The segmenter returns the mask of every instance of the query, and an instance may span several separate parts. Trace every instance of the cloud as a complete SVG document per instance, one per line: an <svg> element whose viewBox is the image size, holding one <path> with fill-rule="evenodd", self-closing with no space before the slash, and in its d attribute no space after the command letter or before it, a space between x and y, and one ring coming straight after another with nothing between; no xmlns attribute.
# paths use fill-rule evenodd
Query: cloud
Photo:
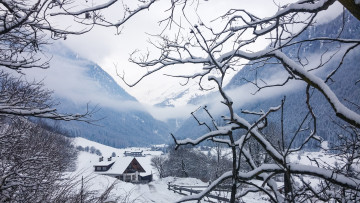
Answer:
<svg viewBox="0 0 360 203"><path fill-rule="evenodd" d="M150 37L147 33L153 34L157 34L161 32L165 23L158 27L158 22L166 17L169 13L164 11L169 8L169 1L160 0L155 2L148 10L136 15L126 23L122 32L120 35L115 35L115 29L96 27L90 32L80 36L69 36L64 43L80 55L97 63L115 79L124 89L143 103L154 104L171 95L168 90L168 86L175 87L173 92L179 92L184 89L179 84L180 80L163 76L164 72L174 74L175 69L183 70L184 65L179 68L170 68L148 77L134 87L130 88L125 85L116 75L115 66L121 72L124 70L130 82L138 79L140 75L147 71L145 67L142 69L128 61L129 54L138 49L143 50L150 50L155 53L148 41ZM220 1L199 2L199 5L191 5L195 8L185 11L191 24L197 24L201 21L208 23L215 18L224 14L231 8L243 8L253 13L259 17L267 17L275 13L278 9L276 5L285 5L290 0L278 0L274 1L254 0L250 1L244 0L229 0L226 4ZM329 15L335 18L338 13L339 4L336 3L335 6L331 6L329 12L322 12L320 20L330 19ZM119 9L112 9L104 13L108 16L119 16ZM183 18L182 25L185 31L188 26L187 21ZM173 24L172 31L177 32L177 27ZM219 19L215 22L225 22ZM259 42L263 45L268 43ZM198 10L194 10L198 6Z"/></svg>
<svg viewBox="0 0 360 203"><path fill-rule="evenodd" d="M51 67L48 69L32 69L24 71L28 80L43 80L47 88L54 90L55 95L59 97L68 99L76 103L83 104L90 102L93 104L99 104L99 106L113 109L117 111L141 111L149 113L155 118L164 121L179 118L184 119L189 117L191 112L198 108L198 105L187 104L178 105L174 107L162 107L145 104L132 100L127 100L119 96L113 95L103 89L100 83L92 78L87 73L90 62L86 60L69 58L67 51L62 45L59 45L51 51L54 54L50 63ZM304 86L303 82L293 81L282 87L265 88L253 96L253 94L256 90L253 84L246 84L225 92L231 97L234 102L234 108L239 108L244 105L252 102L264 100L273 97L277 97L291 91L295 91ZM221 104L222 99L219 93L215 93L199 104L200 105L208 105L212 113L217 115L222 114L227 110L225 105ZM264 79L269 84L282 83L288 74L284 71L275 73ZM316 64L317 60L311 60L312 58L317 59L321 55L313 55L308 59L315 62L307 66L312 67ZM157 95L160 92L155 91L149 93ZM171 92L172 86L167 86ZM332 52L325 56L331 56Z"/></svg>
<svg viewBox="0 0 360 203"><path fill-rule="evenodd" d="M41 80L43 79L49 89L54 89L56 95L67 98L80 103L92 102L121 111L137 110L150 112L153 117L162 120L179 117L184 118L197 107L192 105L182 105L174 107L156 107L149 105L160 101L175 92L180 92L186 88L179 85L180 80L164 77L162 72L149 77L133 88L129 88L124 85L116 75L115 70L115 64L120 70L125 69L129 79L138 78L139 72L138 67L128 62L129 54L136 49L145 49L150 46L147 41L149 37L145 32L152 33L158 33L162 28L157 26L157 22L165 17L163 10L167 9L168 5L162 1L157 1L150 9L142 14L137 15L126 24L122 34L115 36L115 30L100 27L96 27L89 33L79 36L70 36L63 42L81 56L93 61L97 63L115 79L123 88L134 96L141 102L147 104L142 104L132 101L125 101L118 98L103 91L93 79L86 76L86 70L79 61L75 63L60 54L55 55L51 62L52 69L44 70L30 70L28 75ZM199 6L199 16L202 20L207 19L212 19L223 14L230 8L243 7L261 17L269 16L277 10L272 1L255 0L253 1L237 0L232 0L225 4L221 1L217 2L201 2ZM254 96L249 93L254 91L252 85L246 85L229 91L229 94L233 99L237 107L257 99L261 99L279 94L278 88L272 88L264 90ZM220 103L221 99L219 95L206 102L217 112L224 112L224 106ZM338 12L339 4L335 4L334 9L329 12L334 18ZM168 71L174 73L178 70L183 71L183 65L179 68L169 68ZM109 16L119 13L117 9L108 11ZM195 16L190 22L198 23L198 16ZM321 17L323 19L329 19L326 11ZM291 90L291 82L285 89ZM282 5L289 1L285 1L279 1ZM260 1L262 6L258 6ZM57 51L61 52L61 48Z"/></svg>
<svg viewBox="0 0 360 203"><path fill-rule="evenodd" d="M67 99L77 104L85 104L89 102L93 104L98 104L100 108L109 108L121 112L141 111L144 112L149 113L156 119L164 121L175 118L185 118L189 116L190 112L196 108L191 105L185 105L176 107L160 107L144 104L137 101L125 99L118 95L114 95L107 92L99 82L88 76L87 71L88 71L90 62L82 59L72 59L66 56L66 52L64 47L58 45L57 48L63 51L61 52L55 52L50 62L50 69L32 69L22 71L26 74L26 78L29 82L33 80L42 81L47 89L54 90L54 96Z"/></svg>
<svg viewBox="0 0 360 203"><path fill-rule="evenodd" d="M286 93L296 91L304 87L304 84L300 81L292 81L284 86L280 87L275 87L267 88L263 89L255 94L256 90L255 85L248 83L232 89L225 91L228 96L232 99L233 103L233 108L238 109L245 105L256 102L263 101L286 94ZM220 102L223 100L220 94L216 94L211 97L211 100L203 101L201 105L208 105L211 113L215 115L219 115L227 113L228 109L225 105ZM272 75L266 80L268 84L273 84L282 83L284 79L284 72L280 72Z"/></svg>
<svg viewBox="0 0 360 203"><path fill-rule="evenodd" d="M252 84L248 83L231 89L224 92L232 99L234 109L238 109L248 104L253 103L257 103L260 101L265 101L269 99L277 97L293 92L297 91L304 90L306 84L304 81L296 80L290 80L286 85L282 86L278 86L266 88L258 92L256 92L256 87ZM321 62L326 61L331 58L335 61L340 61L342 56L350 45L346 46L342 46L340 50L335 49L331 49L325 54L320 53L314 54L314 53L307 57L309 63L303 67L307 70L312 69L319 66ZM225 105L220 102L223 100L220 94L218 93L207 97L207 100L201 102L200 105L205 105L209 106L209 110L215 115L226 114L228 110ZM288 76L287 71L283 70L268 75L264 78L261 79L268 84L281 84L285 81ZM321 78L326 77L332 70L332 64L328 63L321 68L311 71L311 73ZM321 58L322 56L322 60L318 60Z"/></svg>
<svg viewBox="0 0 360 203"><path fill-rule="evenodd" d="M145 106L145 107L156 119L160 120L165 121L169 119L185 119L189 117L191 112L195 110L197 107L197 106L189 104L188 105L184 105L173 107L159 107L148 105Z"/></svg>

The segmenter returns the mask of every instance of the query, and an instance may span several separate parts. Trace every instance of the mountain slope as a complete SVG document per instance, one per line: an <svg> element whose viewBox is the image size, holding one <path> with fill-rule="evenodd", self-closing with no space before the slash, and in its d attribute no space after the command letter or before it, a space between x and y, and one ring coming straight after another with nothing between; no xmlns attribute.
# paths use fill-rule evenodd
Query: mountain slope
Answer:
<svg viewBox="0 0 360 203"><path fill-rule="evenodd" d="M92 125L82 122L63 122L62 126L74 136L79 136L111 146L117 147L138 146L146 146L150 144L154 144L163 143L168 141L168 129L166 124L153 118L138 101L124 90L104 71L96 64L86 59L81 58L61 44L55 44L50 51L53 55L52 59L50 63L51 68L45 71L41 70L33 71L28 74L26 74L43 80L47 88L54 90L54 96L60 103L57 107L61 112L84 113L89 105L90 110L96 107L100 109L90 118L97 121Z"/></svg>
<svg viewBox="0 0 360 203"><path fill-rule="evenodd" d="M284 111L285 123L284 121L285 131L289 134L293 134L307 113L306 103L305 86L304 82L291 82L281 88L270 88L262 90L255 95L251 95L254 91L254 87L246 81L255 81L256 78L261 78L269 84L273 83L279 80L280 76L286 73L280 65L267 64L259 68L255 65L247 65L236 74L225 88L234 101L235 109L238 114L244 109L255 111L263 110L266 111L271 107L280 105L282 99L286 96ZM341 101L351 109L359 111L356 107L343 99L354 102L360 101L360 84L354 85L360 78L360 68L357 64L360 60L359 51L359 47L346 57L341 68L333 77L334 81L328 83L333 91L338 95ZM315 113L319 118L317 124L318 134L329 141L336 139L341 130L332 122L342 123L342 121L336 117L323 95L315 91L310 100L313 106ZM310 28L299 37L299 40L311 37L332 37L337 36L339 24L344 20L340 16L331 22ZM326 44L322 44L319 42L311 42L301 47L300 54L307 57L311 61L318 61L322 53L327 49L333 54L338 48L336 43ZM205 127L197 127L197 123L193 118L189 118L179 130L174 134L178 137L196 137L208 131ZM343 30L341 36L346 38L350 37L355 38L359 38L360 28L360 22L347 13L345 19L346 25ZM190 101L194 104L208 104L215 98L219 98L218 92L197 98ZM338 64L334 63L325 65L322 71L315 72L319 77L324 78L332 71L336 68ZM297 47L285 50L286 55L291 56L296 56L297 52ZM280 122L280 113L273 113L269 119L273 122ZM225 112L216 110L218 107L210 109L217 117ZM240 114L251 121L257 118ZM205 121L206 115L202 117L200 112L199 117ZM299 135L296 140L301 140L303 135Z"/></svg>

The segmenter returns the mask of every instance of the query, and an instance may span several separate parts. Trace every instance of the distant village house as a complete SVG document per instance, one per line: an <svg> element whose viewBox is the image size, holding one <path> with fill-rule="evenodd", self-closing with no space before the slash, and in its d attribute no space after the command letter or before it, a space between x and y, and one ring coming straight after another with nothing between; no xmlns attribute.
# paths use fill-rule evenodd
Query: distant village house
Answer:
<svg viewBox="0 0 360 203"><path fill-rule="evenodd" d="M146 155L141 154L144 152L142 151L125 151L124 154L124 156L129 157L143 157Z"/></svg>

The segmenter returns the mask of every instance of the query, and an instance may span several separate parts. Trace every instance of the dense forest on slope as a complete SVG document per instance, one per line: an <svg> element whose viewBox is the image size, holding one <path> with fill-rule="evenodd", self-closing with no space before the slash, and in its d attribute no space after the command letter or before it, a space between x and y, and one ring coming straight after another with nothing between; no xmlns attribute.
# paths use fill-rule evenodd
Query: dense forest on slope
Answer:
<svg viewBox="0 0 360 203"><path fill-rule="evenodd" d="M234 105L241 103L236 107L238 115L243 110L258 111L262 110L267 111L270 107L280 105L283 98L286 96L284 110L284 127L286 132L290 134L296 130L307 113L306 103L305 85L300 83L290 82L284 90L273 88L268 93L266 88L255 94L257 95L244 94L242 99L238 94L234 100ZM333 80L328 82L331 88L348 107L359 112L359 109L351 104L351 101L360 101L360 83L355 82L360 79L360 66L357 65L360 58L357 54L360 50L358 49L351 54L347 55L339 71L333 76ZM243 90L249 88L249 82L255 82L258 77L264 80L257 83L270 84L280 75L286 73L280 64L268 64L256 63L258 64L245 65L231 80L226 87L227 92L235 92L239 89ZM360 28L360 22L347 12L343 18L342 14L330 22L313 27L311 27L298 37L298 41L310 37L333 37L339 35L345 38L359 38ZM329 141L335 140L342 131L335 123L343 123L335 114L326 101L323 95L314 90L310 100L313 106L315 114L319 117L317 124L318 135ZM342 50L337 43L321 44L318 42L309 42L304 46L300 47L300 54L308 58L309 67L314 56L318 61L322 54L328 51L328 55L324 55L324 62L326 57L337 51L341 52ZM195 119L191 117L184 122L183 126L178 129L174 136L181 138L190 137L192 138L197 137L209 131L205 126L199 126ZM325 69L315 73L320 77L324 78L338 67L339 63L325 64ZM193 99L190 103L201 105L205 104L220 93L213 93ZM269 117L271 121L280 125L280 113L275 113ZM196 114L200 120L210 122L208 116L203 111ZM286 50L287 55L296 57L297 47ZM339 30L338 26L344 20L346 23L343 30ZM246 118L252 119L251 116L242 114ZM298 136L297 139L301 140L303 136ZM254 93L254 87L249 92ZM356 83L357 89L352 87ZM261 96L264 91L266 96ZM257 99L247 99L253 97ZM293 146L297 146L295 141ZM340 58L336 60L340 62Z"/></svg>

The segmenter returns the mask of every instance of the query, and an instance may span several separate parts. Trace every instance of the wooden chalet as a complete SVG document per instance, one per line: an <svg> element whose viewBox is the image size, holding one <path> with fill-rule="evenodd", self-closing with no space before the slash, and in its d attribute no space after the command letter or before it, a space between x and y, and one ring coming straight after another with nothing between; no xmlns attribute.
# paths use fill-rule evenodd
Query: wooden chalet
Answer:
<svg viewBox="0 0 360 203"><path fill-rule="evenodd" d="M148 174L138 160L139 158L141 161L141 158L129 157L111 157L104 161L102 157L101 156L98 163L94 165L94 168L95 172L99 174L111 176L123 181L127 182L140 183L146 183L152 181L152 174Z"/></svg>

